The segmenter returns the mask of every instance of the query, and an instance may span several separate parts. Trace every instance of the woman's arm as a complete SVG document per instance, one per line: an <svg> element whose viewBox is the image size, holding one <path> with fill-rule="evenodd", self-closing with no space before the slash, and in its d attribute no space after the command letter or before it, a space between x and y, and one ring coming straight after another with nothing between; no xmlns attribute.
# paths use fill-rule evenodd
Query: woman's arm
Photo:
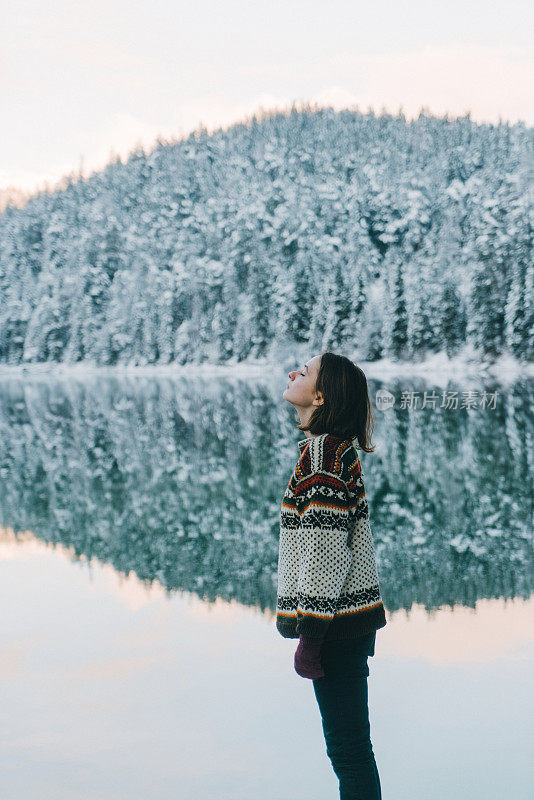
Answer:
<svg viewBox="0 0 534 800"><path fill-rule="evenodd" d="M299 563L297 621L297 632L311 638L323 638L335 613L336 605L352 561L353 553L349 545L349 500L347 487L340 477L318 470L303 479L298 486L298 507L300 520L298 536Z"/></svg>

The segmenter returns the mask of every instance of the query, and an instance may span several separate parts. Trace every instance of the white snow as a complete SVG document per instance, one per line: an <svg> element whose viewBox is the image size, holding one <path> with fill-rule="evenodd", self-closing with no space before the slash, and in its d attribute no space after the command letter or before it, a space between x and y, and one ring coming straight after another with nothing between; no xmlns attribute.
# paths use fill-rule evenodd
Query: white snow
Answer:
<svg viewBox="0 0 534 800"><path fill-rule="evenodd" d="M135 377L150 376L166 378L217 375L223 378L250 378L271 383L274 378L286 380L287 370L296 368L300 362L297 357L295 363L288 366L286 370L280 363L263 359L249 359L239 363L217 364L204 364L131 365L103 366L82 362L74 364L39 363L35 364L13 365L0 364L0 377L56 378L61 377L80 379L102 376L114 376ZM420 362L396 362L386 358L371 362L360 361L347 353L361 368L369 379L384 380L402 377L424 379L429 385L444 386L450 383L473 384L490 379L502 385L509 385L522 378L534 378L534 362L521 363L512 356L505 355L492 362L481 360L467 344L460 353L450 360L445 353L437 353Z"/></svg>

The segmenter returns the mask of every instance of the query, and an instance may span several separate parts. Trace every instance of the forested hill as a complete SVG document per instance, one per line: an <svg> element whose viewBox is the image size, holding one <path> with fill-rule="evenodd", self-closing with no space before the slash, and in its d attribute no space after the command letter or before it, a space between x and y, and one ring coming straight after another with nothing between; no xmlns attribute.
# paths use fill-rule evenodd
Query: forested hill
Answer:
<svg viewBox="0 0 534 800"><path fill-rule="evenodd" d="M309 352L338 348L370 360L385 356L420 360L426 353L444 350L451 356L467 342L487 358L508 352L523 360L534 358L534 267L532 255L532 130L523 123L476 124L467 116L451 119L422 114L409 123L402 115L307 109L268 114L211 134L201 128L182 141L160 142L150 153L138 148L123 164L120 159L86 178L70 176L60 188L32 197L22 209L9 205L0 216L0 363L49 361L136 364L240 361L248 357L273 357L291 342L309 342Z"/></svg>

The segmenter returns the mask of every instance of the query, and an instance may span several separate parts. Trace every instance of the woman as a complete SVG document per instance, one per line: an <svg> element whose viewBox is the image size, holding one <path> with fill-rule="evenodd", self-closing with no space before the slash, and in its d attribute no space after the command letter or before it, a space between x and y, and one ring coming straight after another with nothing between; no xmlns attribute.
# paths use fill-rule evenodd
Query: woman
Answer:
<svg viewBox="0 0 534 800"><path fill-rule="evenodd" d="M288 373L290 381L282 396L296 408L300 422L298 429L305 432L306 438L298 442L300 456L283 497L281 512L276 627L283 637L299 639L294 660L295 671L302 677L311 679L321 715L327 754L339 780L340 800L380 800L381 788L370 737L367 682L369 671L367 658L374 655L376 630L386 625L385 609L381 597L367 503L355 440L363 451L371 452L372 411L364 372L347 358L330 352L312 358L301 370Z"/></svg>

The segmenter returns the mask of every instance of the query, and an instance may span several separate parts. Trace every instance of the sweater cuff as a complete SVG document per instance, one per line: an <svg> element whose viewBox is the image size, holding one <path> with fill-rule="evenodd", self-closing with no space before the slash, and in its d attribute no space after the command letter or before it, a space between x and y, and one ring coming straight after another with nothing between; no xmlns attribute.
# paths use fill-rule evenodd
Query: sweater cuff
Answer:
<svg viewBox="0 0 534 800"><path fill-rule="evenodd" d="M324 639L331 622L331 619L320 619L316 617L302 615L299 612L296 625L296 632L312 639L320 640Z"/></svg>

